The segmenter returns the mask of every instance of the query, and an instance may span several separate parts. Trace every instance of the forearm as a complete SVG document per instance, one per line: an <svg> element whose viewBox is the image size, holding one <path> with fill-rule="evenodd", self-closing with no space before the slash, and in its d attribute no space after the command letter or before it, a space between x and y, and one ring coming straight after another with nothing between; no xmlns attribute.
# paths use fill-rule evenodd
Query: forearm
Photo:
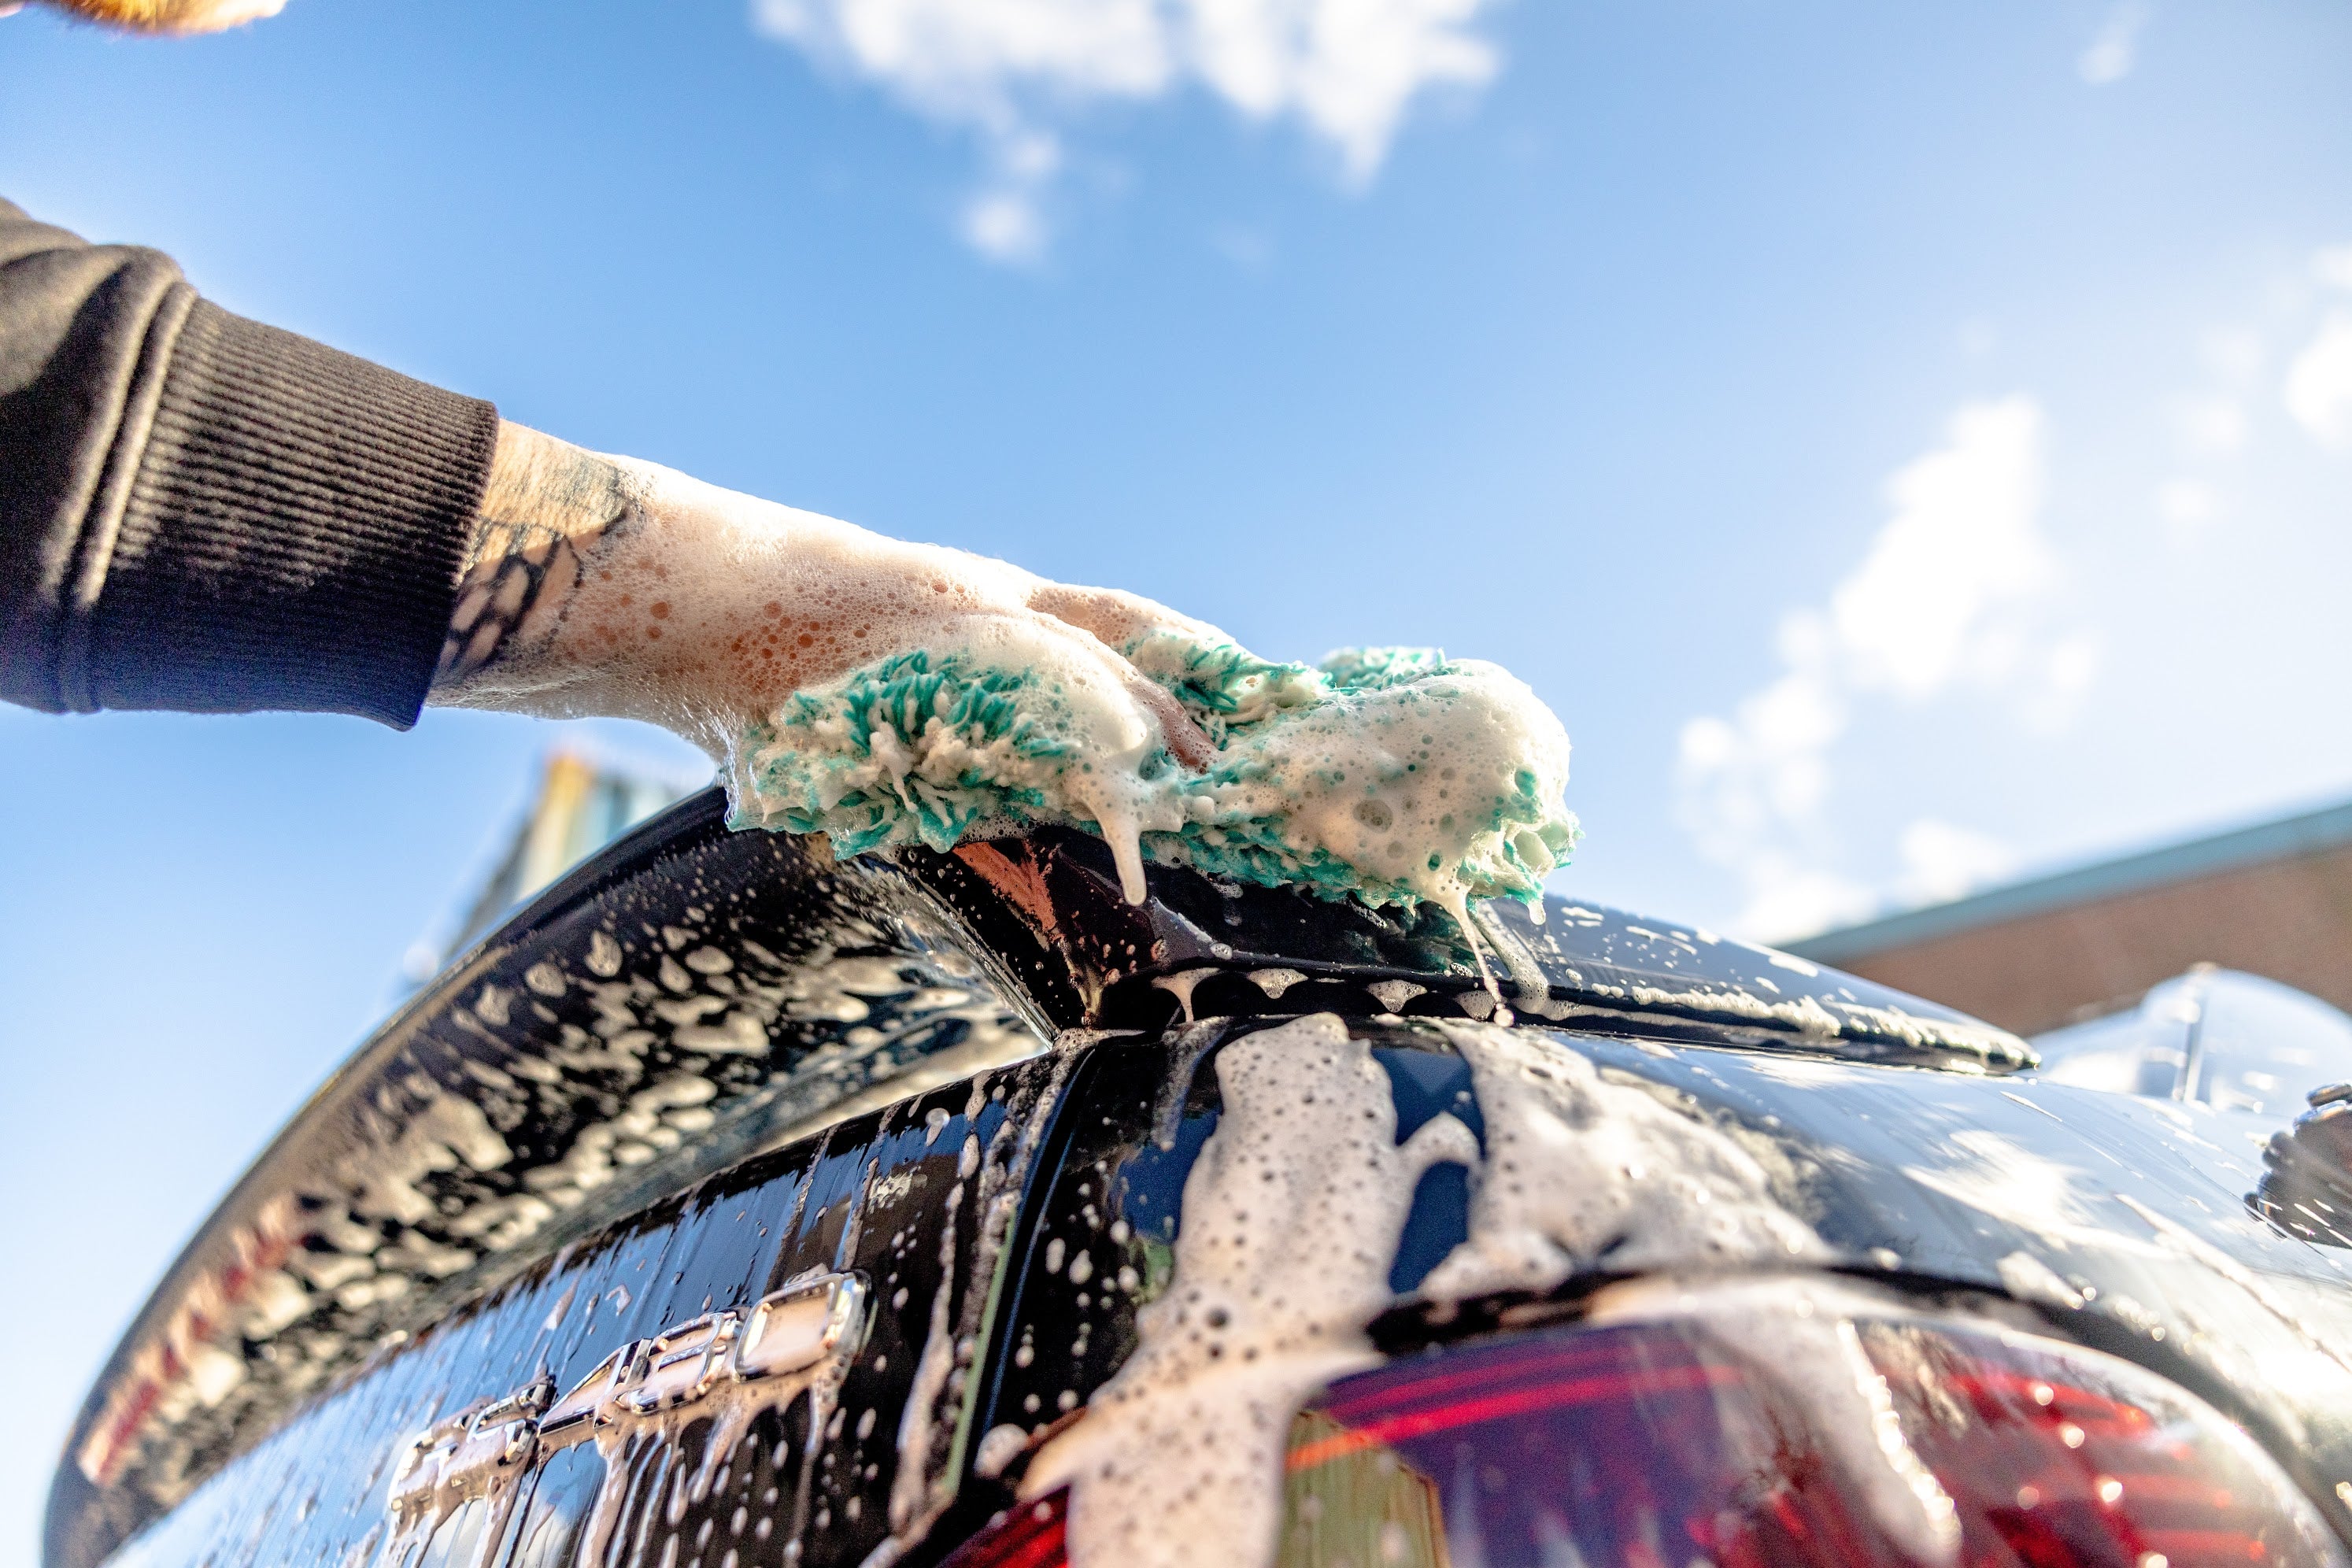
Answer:
<svg viewBox="0 0 2352 1568"><path fill-rule="evenodd" d="M438 704L559 717L618 716L662 724L717 752L745 716L762 712L799 687L909 644L895 626L919 597L927 614L1017 599L1034 580L1004 563L887 539L853 525L723 489L641 460L593 453L520 425L502 423L429 699Z"/></svg>
<svg viewBox="0 0 2352 1568"><path fill-rule="evenodd" d="M548 652L579 588L581 578L613 531L628 524L633 509L630 488L618 463L511 422L501 421L491 468L458 582L457 599L432 685L436 700L462 702L469 690L488 690L489 671L509 673Z"/></svg>
<svg viewBox="0 0 2352 1568"><path fill-rule="evenodd" d="M719 753L796 694L892 658L960 646L998 647L1084 639L1075 656L1156 729L1190 762L1208 745L1169 697L1122 657L1150 635L1218 641L1218 633L1129 595L1052 585L1001 561L888 539L852 525L716 488L648 463L593 454L498 418L495 409L208 305L156 251L89 246L0 203L0 699L57 712L131 709L336 710L407 728L426 701L553 716L605 715L659 722Z"/></svg>
<svg viewBox="0 0 2352 1568"><path fill-rule="evenodd" d="M998 560L887 538L843 521L719 489L651 464L585 451L524 426L504 423L431 693L434 703L562 717L610 715L659 723L718 753L794 694L891 657L967 635L973 626L1047 623L1056 636L1083 636L1113 654L1153 628L1217 640L1223 635L1130 595L1053 584ZM1114 659L1115 677L1164 727L1180 756L1198 764L1208 744L1165 693Z"/></svg>

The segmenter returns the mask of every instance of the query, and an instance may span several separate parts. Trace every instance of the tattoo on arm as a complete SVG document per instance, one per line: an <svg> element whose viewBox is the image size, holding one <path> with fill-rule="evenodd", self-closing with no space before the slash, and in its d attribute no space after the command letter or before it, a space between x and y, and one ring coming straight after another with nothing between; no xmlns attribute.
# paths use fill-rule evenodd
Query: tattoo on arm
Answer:
<svg viewBox="0 0 2352 1568"><path fill-rule="evenodd" d="M503 659L542 647L562 621L567 603L601 542L629 521L635 506L618 468L606 459L520 426L504 423L433 685L436 692L453 690Z"/></svg>

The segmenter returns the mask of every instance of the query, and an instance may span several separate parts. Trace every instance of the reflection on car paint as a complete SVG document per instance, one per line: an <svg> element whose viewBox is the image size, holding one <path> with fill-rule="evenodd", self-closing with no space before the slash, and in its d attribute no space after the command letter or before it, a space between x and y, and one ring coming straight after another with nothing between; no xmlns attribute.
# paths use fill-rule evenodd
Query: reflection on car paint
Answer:
<svg viewBox="0 0 2352 1568"><path fill-rule="evenodd" d="M2289 1128L2273 1133L2264 1145L2262 1182L2248 1201L2254 1211L2289 1233L2319 1245L2352 1248L2352 1082L2336 1082L2313 1089L2307 1097L2309 1107Z"/></svg>
<svg viewBox="0 0 2352 1568"><path fill-rule="evenodd" d="M1580 1316L1630 1271L1820 1266L1907 1292L2007 1291L2058 1331L2152 1367L2242 1422L2319 1499L2352 1483L2352 1320L2341 1267L2247 1207L2273 1119L1998 1074L2032 1058L2018 1041L1838 975L1693 931L1562 904L1544 928L1506 923L1527 957L1500 1011L1446 930L1155 871L1153 904L1128 909L1087 843L994 846L997 881L961 857L839 868L789 861L793 847L687 820L620 880L582 886L499 940L386 1032L229 1205L132 1334L77 1444L112 1465L60 1479L57 1568L88 1568L121 1538L122 1568L308 1559L369 1568L439 1490L392 1506L399 1454L422 1431L483 1455L532 1421L532 1457L506 1501L466 1494L415 1545L417 1568L503 1552L514 1568L793 1560L828 1566L940 1550L1045 1477L1045 1456L1109 1445L1119 1371L1191 1285L1239 1195L1216 1181L1251 1124L1315 1146L1318 1114L1389 1116L1370 1192L1312 1198L1349 1172L1282 1152L1270 1168L1307 1195L1293 1249L1257 1254L1274 1281L1300 1258L1340 1257L1308 1283L1346 1301L1290 1337L1347 1363ZM816 1270L869 1280L875 1329L822 1421L802 1399L718 1432L717 1387L681 1400L760 1299ZM666 1332L673 1371L594 1442L542 1439L557 1389ZM1313 1037L1353 1065L1344 1098L1312 1073L1240 1083L1290 1040ZM779 991L766 1059L738 1050L759 986ZM1147 1026L1141 1038L1067 1027L1044 1060L1036 1023ZM1380 1210L1359 1257L1341 1255L1360 1199ZM304 1359L321 1325L346 1336L324 1362ZM1189 975L1192 1026L1166 985Z"/></svg>
<svg viewBox="0 0 2352 1568"><path fill-rule="evenodd" d="M169 1505L253 1434L393 1336L412 1332L569 1237L719 1167L930 1056L952 1062L951 1078L1035 1053L1043 1043L925 911L865 877L810 861L803 847L772 839L754 847L763 873L722 889L702 883L689 859L648 889L616 889L468 967L457 1005L393 1026L372 1073L338 1079L346 1104L304 1148L277 1150L288 1184L226 1238L226 1262L192 1270L161 1333L140 1347L77 1448L77 1467L91 1484Z"/></svg>
<svg viewBox="0 0 2352 1568"><path fill-rule="evenodd" d="M653 1563L700 1534L773 1559L793 1545L806 1563L860 1562L894 1535L884 1498L903 1468L917 1474L915 1531L928 1524L935 1479L959 1473L967 1439L971 1347L986 1340L1008 1215L1003 1194L1022 1190L1072 1062L1061 1054L999 1070L851 1121L729 1172L571 1248L389 1353L230 1463L110 1559L125 1568L209 1559L221 1565L282 1561L299 1516L306 1552L330 1563L471 1563L502 1548L519 1563ZM530 1414L531 1455L510 1490L467 1480L426 1493L412 1471L405 1509L393 1506L402 1457L436 1448L506 1399ZM869 1325L856 1352L789 1369L789 1309L811 1279L860 1280ZM970 1221L944 1247L934 1217L956 1193ZM849 1308L829 1294L825 1322Z"/></svg>

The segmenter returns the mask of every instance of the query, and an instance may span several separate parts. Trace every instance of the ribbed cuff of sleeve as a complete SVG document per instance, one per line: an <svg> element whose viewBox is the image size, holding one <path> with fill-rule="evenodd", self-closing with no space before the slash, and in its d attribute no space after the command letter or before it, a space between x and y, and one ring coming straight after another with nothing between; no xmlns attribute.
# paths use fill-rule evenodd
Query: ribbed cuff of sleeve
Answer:
<svg viewBox="0 0 2352 1568"><path fill-rule="evenodd" d="M347 712L405 729L415 721L428 690L455 600L455 586L497 444L496 409L198 300L180 332L79 652L65 667L68 702L73 707L231 712L270 710Z"/></svg>

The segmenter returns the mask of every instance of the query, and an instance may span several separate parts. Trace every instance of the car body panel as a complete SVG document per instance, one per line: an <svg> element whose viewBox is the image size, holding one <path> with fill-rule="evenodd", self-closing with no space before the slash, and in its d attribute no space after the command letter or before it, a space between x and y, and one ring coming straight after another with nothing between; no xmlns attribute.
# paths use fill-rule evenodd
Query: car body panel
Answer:
<svg viewBox="0 0 2352 1568"><path fill-rule="evenodd" d="M729 1481L678 1513L690 1532L777 1488L762 1515L773 1522L740 1545L803 1529L811 1561L858 1562L891 1531L888 1511L858 1500L893 1495L902 1450L922 1469L952 1469L961 1433L952 1422L902 1438L900 1416L926 1366L981 1332L1013 1205L997 1198L1019 1191L1065 1062L1050 1058L1005 1068L842 1122L783 1151L756 1157L557 1254L427 1331L383 1350L362 1371L233 1459L114 1558L123 1563L198 1562L226 1542L268 1542L262 1558L369 1556L401 1534L387 1496L406 1438L446 1416L546 1378L569 1390L619 1349L716 1310L745 1307L799 1277L847 1272L866 1281L868 1317L844 1383L825 1402L798 1399L755 1418ZM668 1431L658 1417L619 1422L608 1447L574 1443L543 1458L514 1511L526 1561L562 1561L592 1527L606 1462L641 1466ZM623 1542L666 1520L665 1475L625 1491L606 1533ZM485 1509L446 1530L428 1560L468 1560ZM956 1223L937 1223L945 1193L967 1194ZM811 1449L807 1425L813 1409L820 1430Z"/></svg>
<svg viewBox="0 0 2352 1568"><path fill-rule="evenodd" d="M1819 1238L1801 1265L1866 1276L1897 1289L2021 1301L2068 1336L2172 1376L2252 1430L2315 1499L2352 1478L2352 1314L2337 1255L2289 1236L2249 1209L2268 1121L2004 1076L2033 1059L2021 1042L1935 1006L1706 933L1554 900L1541 926L1509 908L1483 917L1506 1008L1481 982L1477 951L1441 916L1407 918L1154 868L1150 903L1127 906L1102 846L1070 834L837 866L809 842L724 832L713 796L677 807L551 891L388 1024L260 1161L167 1279L92 1394L52 1496L50 1563L362 1560L401 1535L394 1474L415 1436L478 1403L579 1379L621 1347L830 1269L863 1279L872 1326L837 1394L843 1426L795 1458L814 1399L774 1412L711 1498L684 1495L709 1429L672 1426L546 1454L497 1531L487 1505L456 1509L422 1561L564 1563L583 1549L610 1463L627 1505L609 1525L699 1556L780 1562L782 1531L809 1564L941 1552L1005 1500L985 1470L1082 1409L1133 1347L1138 1307L1166 1285L1187 1176L1219 1121L1218 1053L1280 1018L1336 1012L1388 1078L1402 1137L1444 1112L1486 1135L1458 1031L1499 1026L1740 1151L1769 1200ZM1580 1298L1633 1270L1789 1268L1791 1261L1592 1248L1540 1289L1434 1305L1413 1292L1467 1233L1475 1173L1437 1165L1417 1185L1372 1340L1390 1349L1574 1314ZM304 1311L256 1315L272 1271L301 1285ZM197 1350L238 1360L205 1387ZM373 1271L332 1283L333 1259L357 1254ZM349 1284L409 1279L380 1298Z"/></svg>

